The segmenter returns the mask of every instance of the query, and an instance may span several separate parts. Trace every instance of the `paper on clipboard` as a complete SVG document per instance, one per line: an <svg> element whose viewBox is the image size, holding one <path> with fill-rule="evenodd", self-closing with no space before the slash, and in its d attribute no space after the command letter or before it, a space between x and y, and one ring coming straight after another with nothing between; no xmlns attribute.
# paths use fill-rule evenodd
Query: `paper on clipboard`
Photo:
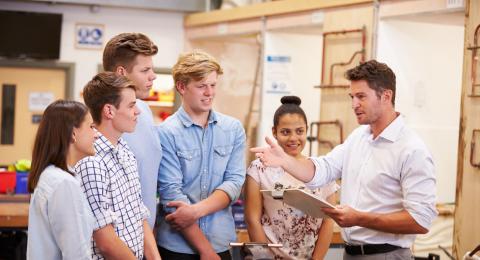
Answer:
<svg viewBox="0 0 480 260"><path fill-rule="evenodd" d="M320 209L325 208L335 208L333 205L319 197L302 189L287 189L283 190L283 202L291 206L300 210L306 214L313 217L318 218L324 218L329 217ZM271 192L276 192L271 190L261 190L262 194L264 194L273 197Z"/></svg>

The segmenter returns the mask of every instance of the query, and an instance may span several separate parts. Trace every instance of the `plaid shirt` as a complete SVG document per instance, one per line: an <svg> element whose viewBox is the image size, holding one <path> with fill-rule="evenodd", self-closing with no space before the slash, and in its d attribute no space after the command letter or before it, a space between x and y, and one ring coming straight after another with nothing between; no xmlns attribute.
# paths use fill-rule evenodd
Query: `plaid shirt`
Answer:
<svg viewBox="0 0 480 260"><path fill-rule="evenodd" d="M99 137L95 142L96 155L84 158L76 166L75 171L79 176L82 188L86 195L92 211L96 219L95 231L111 224L119 238L129 247L138 259L143 259L143 249L144 239L143 220L149 217L149 212L142 201L140 185L136 159L124 141L120 138L118 144L115 148L106 137L98 133ZM100 253L94 241L92 244L93 259L105 259Z"/></svg>

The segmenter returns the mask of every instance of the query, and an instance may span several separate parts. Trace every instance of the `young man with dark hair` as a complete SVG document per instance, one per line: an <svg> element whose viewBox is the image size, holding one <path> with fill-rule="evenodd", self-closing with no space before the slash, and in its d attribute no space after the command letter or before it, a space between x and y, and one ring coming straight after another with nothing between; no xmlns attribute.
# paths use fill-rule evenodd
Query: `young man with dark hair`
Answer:
<svg viewBox="0 0 480 260"><path fill-rule="evenodd" d="M93 259L140 259L144 256L148 259L160 259L153 234L147 222L149 212L142 200L136 158L121 137L124 132L134 132L139 111L136 106L135 85L129 79L111 72L104 72L96 75L85 87L83 91L84 101L89 108L98 133L98 138L94 144L96 155L85 158L76 165L75 171L80 177L81 184L96 220L92 247Z"/></svg>
<svg viewBox="0 0 480 260"><path fill-rule="evenodd" d="M105 71L115 72L116 74L125 76L132 81L135 86L135 95L137 99L136 104L141 112L137 119L137 126L134 132L130 133L126 133L122 136L137 159L138 169L140 180L143 200L150 212L150 216L148 220L149 226L153 229L155 224L157 209L157 182L158 170L162 154L161 148L158 137L154 128L154 123L152 112L147 104L141 100L149 96L149 92L156 76L153 70L153 62L152 57L157 54L158 50L157 46L145 35L140 33L122 33L112 38L106 45L103 55L103 66Z"/></svg>
<svg viewBox="0 0 480 260"><path fill-rule="evenodd" d="M394 109L396 84L395 74L386 64L371 60L347 71L346 76L351 82L350 91L352 106L358 122L361 126L354 130L344 142L336 147L327 155L298 161L286 155L280 147L267 137L268 147L251 149L265 166L279 166L312 188L322 186L336 179L342 179L341 205L333 209L324 209L324 212L342 227L342 237L346 243L344 259L412 259L411 247L415 238L415 234L426 234L437 214L435 206L436 198L436 180L433 159L426 146L419 136L406 126L403 117Z"/></svg>
<svg viewBox="0 0 480 260"><path fill-rule="evenodd" d="M166 259L200 259L204 260L231 259L229 251L229 243L236 241L235 227L230 205L238 199L245 177L245 164L244 160L245 134L241 123L235 119L212 110L218 76L222 74L222 69L213 57L203 52L195 51L180 56L172 71L176 89L182 97L182 105L177 112L160 125L159 132L164 153L159 170L158 186L165 217L161 219L157 234L157 241L161 256Z"/></svg>

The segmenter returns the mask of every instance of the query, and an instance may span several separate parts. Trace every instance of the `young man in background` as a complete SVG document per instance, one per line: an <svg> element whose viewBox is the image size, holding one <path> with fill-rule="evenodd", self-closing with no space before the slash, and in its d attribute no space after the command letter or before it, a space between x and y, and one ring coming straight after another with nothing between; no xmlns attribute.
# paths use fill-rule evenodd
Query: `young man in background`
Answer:
<svg viewBox="0 0 480 260"><path fill-rule="evenodd" d="M112 38L106 45L103 55L103 64L104 70L114 72L119 75L123 75L133 82L135 88L136 104L141 113L137 118L137 125L135 131L131 133L126 133L122 136L135 156L137 161L143 200L150 212L150 216L148 219L149 226L153 229L155 224L157 209L157 180L159 164L162 156L162 152L158 137L154 129L154 123L152 112L147 103L141 100L147 98L156 76L153 70L153 62L152 57L157 54L158 48L147 36L140 33L122 33Z"/></svg>

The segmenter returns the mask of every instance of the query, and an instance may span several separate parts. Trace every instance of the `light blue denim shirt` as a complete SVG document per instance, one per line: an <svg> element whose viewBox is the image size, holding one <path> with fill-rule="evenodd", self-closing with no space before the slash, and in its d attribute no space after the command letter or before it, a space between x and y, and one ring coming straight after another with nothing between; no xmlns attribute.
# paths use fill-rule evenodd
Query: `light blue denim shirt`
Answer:
<svg viewBox="0 0 480 260"><path fill-rule="evenodd" d="M218 189L227 193L233 203L237 200L244 182L246 170L245 165L245 133L243 127L239 121L231 117L212 111L209 116L208 125L204 128L194 123L184 109L181 108L158 127L163 153L163 157L160 165L158 183L161 204L164 205L171 201L182 201L190 204L194 204L205 199ZM197 223L209 241L216 252L222 252L229 249L229 243L236 240L235 228L230 206L213 214L200 218ZM180 253L197 254L196 250L190 246L180 233L172 228L162 216L157 234L157 241L158 245L172 251ZM165 214L161 210L159 214Z"/></svg>
<svg viewBox="0 0 480 260"><path fill-rule="evenodd" d="M148 106L144 101L137 99L137 106L141 112L137 119L137 124L134 133L126 133L121 136L126 141L129 147L134 154L137 161L139 177L140 177L141 191L143 202L150 212L150 216L148 219L149 226L153 229L155 223L157 208L157 179L159 166L162 155L162 151L154 124L152 112Z"/></svg>

